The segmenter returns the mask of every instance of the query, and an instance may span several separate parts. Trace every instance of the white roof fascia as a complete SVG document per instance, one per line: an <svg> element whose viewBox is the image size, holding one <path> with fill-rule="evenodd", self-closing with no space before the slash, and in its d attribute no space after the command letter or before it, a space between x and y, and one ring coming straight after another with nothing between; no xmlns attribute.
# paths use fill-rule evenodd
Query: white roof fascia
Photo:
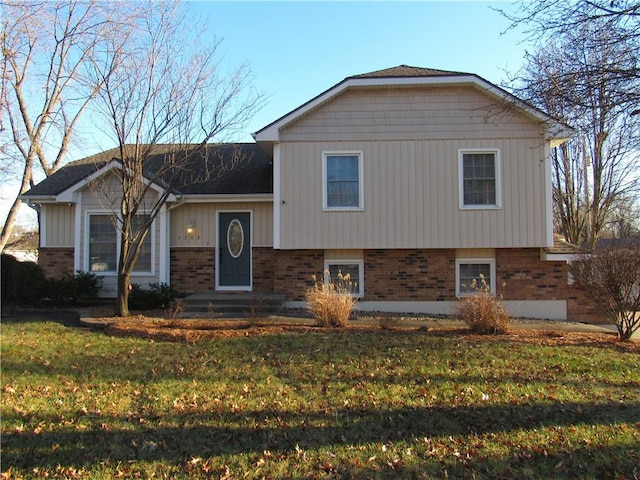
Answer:
<svg viewBox="0 0 640 480"><path fill-rule="evenodd" d="M541 254L540 256L542 261L559 261L570 262L576 258L576 254L561 253L548 253L541 248Z"/></svg>
<svg viewBox="0 0 640 480"><path fill-rule="evenodd" d="M574 131L541 111L527 104L508 92L473 74L464 74L460 75L424 77L355 78L350 78L338 84L306 103L254 134L256 142L265 141L278 142L280 129L316 107L341 93L349 88L360 87L426 85L453 85L472 84L507 102L512 103L538 120L547 124L546 135L546 140L557 140L556 145L561 144L572 135Z"/></svg>
<svg viewBox="0 0 640 480"><path fill-rule="evenodd" d="M273 202L273 194L267 193L269 194L185 194L180 197L180 201L183 203L214 203L251 202Z"/></svg>
<svg viewBox="0 0 640 480"><path fill-rule="evenodd" d="M21 195L18 197L22 200L26 201L30 204L56 203L56 197L51 195Z"/></svg>
<svg viewBox="0 0 640 480"><path fill-rule="evenodd" d="M55 196L55 202L69 202L74 203L76 202L77 192L96 179L114 169L121 169L122 167L120 163L114 160L112 160L91 174L64 191ZM151 183L145 176L143 180L146 185L150 185L153 190L160 194L164 193L164 189L154 183ZM175 194L170 194L167 200L171 202L176 200Z"/></svg>

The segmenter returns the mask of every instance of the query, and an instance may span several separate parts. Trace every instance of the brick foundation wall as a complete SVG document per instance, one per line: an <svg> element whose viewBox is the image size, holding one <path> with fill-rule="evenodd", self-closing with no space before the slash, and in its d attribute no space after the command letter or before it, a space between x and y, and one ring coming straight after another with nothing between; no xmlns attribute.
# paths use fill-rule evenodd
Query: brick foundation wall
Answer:
<svg viewBox="0 0 640 480"><path fill-rule="evenodd" d="M270 247L253 247L252 255L253 291L284 295L289 300L303 300L305 289L313 284L311 274L322 275L324 264L324 250L275 250ZM171 285L181 293L187 293L211 291L215 291L215 247L202 248L180 247L173 247L170 252L170 267Z"/></svg>
<svg viewBox="0 0 640 480"><path fill-rule="evenodd" d="M321 280L323 276L324 266L324 250L271 250L274 255L272 263L273 290L275 294L284 295L287 300L304 300L305 291L309 287L313 286L314 282L311 276L315 275Z"/></svg>
<svg viewBox="0 0 640 480"><path fill-rule="evenodd" d="M577 321L593 323L602 323L604 318L595 305L585 293L576 286L567 284L568 264L563 261L541 261L540 256L540 250L536 248L525 248L521 249L496 249L496 288L505 300L567 300L567 319L571 321Z"/></svg>
<svg viewBox="0 0 640 480"><path fill-rule="evenodd" d="M594 303L590 296L578 287L574 285L567 285L567 308L568 320L596 324L611 323Z"/></svg>
<svg viewBox="0 0 640 480"><path fill-rule="evenodd" d="M277 252L271 247L253 247L252 252L252 264L253 286L253 290L257 292L272 293L274 290L274 270L276 262L276 256Z"/></svg>
<svg viewBox="0 0 640 480"><path fill-rule="evenodd" d="M74 275L74 247L40 247L39 249L38 264L46 277L55 278L60 278L65 274Z"/></svg>
<svg viewBox="0 0 640 480"><path fill-rule="evenodd" d="M448 301L456 299L455 286L455 249L400 249L396 250L364 250L364 273L365 301L383 300L390 301L412 300L417 301Z"/></svg>
<svg viewBox="0 0 640 480"><path fill-rule="evenodd" d="M455 276L455 249L402 249L394 250L381 249L377 250L364 250L364 271L365 301L456 301ZM496 287L505 300L566 300L568 320L595 323L602 323L604 318L585 293L573 285L567 285L568 265L564 261L541 261L539 248L524 248L520 249L495 249ZM324 268L324 250L275 250L270 247L253 247L253 290L257 292L272 292L283 296L288 300L304 300L305 289L313 285L312 274L321 279ZM171 284L181 293L215 291L215 248L183 248L177 247L170 250ZM73 248L63 254L59 251L67 249L41 249L41 262L50 263L48 271L73 272ZM53 254L45 251L43 256L43 250L54 250Z"/></svg>
<svg viewBox="0 0 640 480"><path fill-rule="evenodd" d="M496 273L496 288L505 300L564 300L563 291L561 287L567 283L567 262L550 262L540 260L540 248L522 248L520 249L495 249Z"/></svg>
<svg viewBox="0 0 640 480"><path fill-rule="evenodd" d="M177 291L183 294L198 292L215 291L215 247L201 247L197 248L187 247L174 247L170 249L170 283Z"/></svg>

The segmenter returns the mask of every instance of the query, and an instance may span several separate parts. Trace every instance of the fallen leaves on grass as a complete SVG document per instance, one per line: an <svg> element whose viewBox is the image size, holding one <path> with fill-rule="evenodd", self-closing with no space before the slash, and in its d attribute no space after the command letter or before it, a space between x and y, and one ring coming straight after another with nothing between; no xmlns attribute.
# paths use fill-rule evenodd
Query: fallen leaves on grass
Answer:
<svg viewBox="0 0 640 480"><path fill-rule="evenodd" d="M464 328L432 327L427 329L416 327L397 327L391 330L387 329L382 330L376 325L351 325L345 328L316 327L301 323L264 320L260 321L228 320L145 320L141 317L135 321L127 321L112 323L106 328L106 333L113 336L125 336L150 339L158 341L171 341L192 343L207 339L258 336L288 333L306 334L316 332L328 333L333 332L365 331L385 335L396 333L411 334L424 334L436 336L459 337L478 342L516 342L542 346L576 345L614 348L620 351L640 353L640 342L619 342L613 334L590 332L567 332L563 331L512 329L508 333L490 336L474 334Z"/></svg>

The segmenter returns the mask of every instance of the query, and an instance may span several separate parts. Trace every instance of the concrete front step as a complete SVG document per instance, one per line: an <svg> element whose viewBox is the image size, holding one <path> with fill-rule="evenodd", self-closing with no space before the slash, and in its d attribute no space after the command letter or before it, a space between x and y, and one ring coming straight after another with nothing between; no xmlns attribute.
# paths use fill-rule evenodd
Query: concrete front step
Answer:
<svg viewBox="0 0 640 480"><path fill-rule="evenodd" d="M186 317L193 316L238 316L242 317L247 316L258 316L274 314L278 313L281 309L284 302L284 297L272 294L256 292L236 292L222 293L204 292L190 295L182 299L183 310L181 315Z"/></svg>

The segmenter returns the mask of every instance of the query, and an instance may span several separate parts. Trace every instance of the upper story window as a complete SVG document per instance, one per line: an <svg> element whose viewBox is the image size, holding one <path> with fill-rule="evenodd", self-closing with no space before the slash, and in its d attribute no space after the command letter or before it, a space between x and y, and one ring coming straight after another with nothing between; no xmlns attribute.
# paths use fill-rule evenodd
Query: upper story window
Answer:
<svg viewBox="0 0 640 480"><path fill-rule="evenodd" d="M362 152L325 152L323 155L323 206L325 210L361 210L363 206L362 160Z"/></svg>
<svg viewBox="0 0 640 480"><path fill-rule="evenodd" d="M500 163L498 150L479 150L465 149L459 151L460 198L460 208L500 208L501 204L500 179Z"/></svg>
<svg viewBox="0 0 640 480"><path fill-rule="evenodd" d="M88 266L87 270L91 272L108 273L116 273L117 269L120 241L120 237L110 214L89 213L88 218L88 245L87 252ZM144 239L138 259L134 268L134 273L146 272L153 272L152 256L153 248L153 225L151 230ZM147 215L137 215L133 220L132 229L135 231L142 220L146 220Z"/></svg>

